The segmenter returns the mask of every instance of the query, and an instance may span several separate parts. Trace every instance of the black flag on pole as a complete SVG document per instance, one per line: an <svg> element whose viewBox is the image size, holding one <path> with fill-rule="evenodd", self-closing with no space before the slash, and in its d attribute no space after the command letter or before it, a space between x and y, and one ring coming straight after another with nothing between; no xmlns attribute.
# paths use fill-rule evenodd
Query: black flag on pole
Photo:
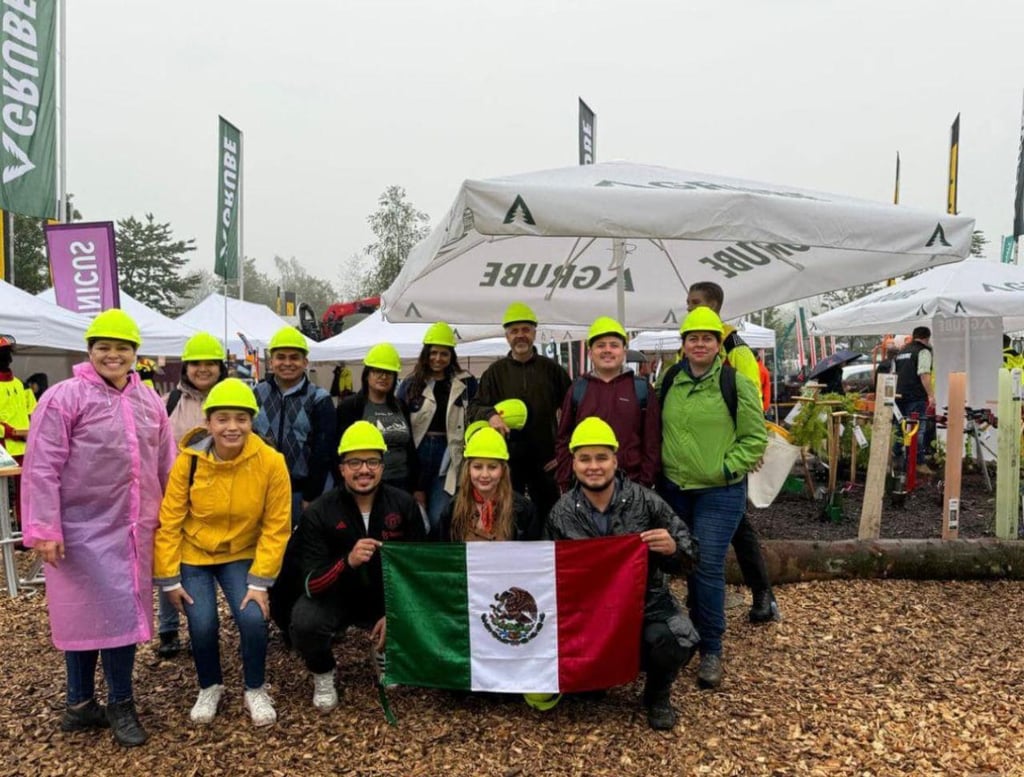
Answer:
<svg viewBox="0 0 1024 777"><path fill-rule="evenodd" d="M579 98L579 165L593 164L596 157L596 118L594 113L583 100Z"/></svg>
<svg viewBox="0 0 1024 777"><path fill-rule="evenodd" d="M1014 225L1013 236L1015 240L1024 234L1024 111L1022 111L1020 148L1019 150L1014 212Z"/></svg>

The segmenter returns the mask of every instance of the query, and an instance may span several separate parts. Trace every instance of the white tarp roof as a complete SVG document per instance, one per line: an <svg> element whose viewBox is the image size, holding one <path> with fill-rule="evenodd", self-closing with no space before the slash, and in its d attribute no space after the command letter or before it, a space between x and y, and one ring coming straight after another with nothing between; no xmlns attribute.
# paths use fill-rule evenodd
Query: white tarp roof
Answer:
<svg viewBox="0 0 1024 777"><path fill-rule="evenodd" d="M310 361L361 360L372 346L382 342L388 342L395 346L403 359L416 359L422 350L422 340L430 323L394 323L387 321L379 312L370 315L349 329L319 343L311 343ZM500 322L491 324L454 326L458 343L456 351L459 355L474 356L503 356L509 351ZM542 325L538 328L537 347L552 341L561 342L585 338L587 329L583 327L554 327ZM494 315L500 318L501 310Z"/></svg>
<svg viewBox="0 0 1024 777"><path fill-rule="evenodd" d="M244 345L236 333L241 332L256 349L265 350L274 332L290 324L265 305L229 298L214 292L175 320L201 331L206 331L223 340L226 332L228 350L237 356L244 354Z"/></svg>
<svg viewBox="0 0 1024 777"><path fill-rule="evenodd" d="M138 323L143 342L139 355L154 356L179 357L187 340L199 330L170 318L138 301L123 291L119 291L121 307ZM55 304L55 294L52 288L39 293L36 298ZM83 316L87 322L91 317Z"/></svg>
<svg viewBox="0 0 1024 777"><path fill-rule="evenodd" d="M896 331L907 332L917 325L931 326L934 316L975 318L993 316L1002 316L1004 332L1024 329L1024 267L979 259L973 259L962 263L938 267L812 318L807 322L812 334L835 334L858 335L882 334Z"/></svg>
<svg viewBox="0 0 1024 777"><path fill-rule="evenodd" d="M686 288L697 280L715 280L725 291L724 315L731 318L770 306L967 257L974 219L807 190L625 162L610 162L464 182L444 220L410 254L401 273L383 296L385 313L391 321L489 323L513 299L530 304L543 322L585 325L601 314L617 315L616 268L620 261L626 277L624 324L631 330L678 325L685 313Z"/></svg>
<svg viewBox="0 0 1024 777"><path fill-rule="evenodd" d="M651 330L640 332L630 340L629 347L636 350L654 352L677 351L680 346L680 337L678 327L670 330ZM774 348L776 343L776 336L774 330L745 321L741 321L737 326L740 335L746 344L753 349Z"/></svg>
<svg viewBox="0 0 1024 777"><path fill-rule="evenodd" d="M89 318L72 312L0 280L0 333L13 335L19 345L51 348L81 352L86 352L85 332L90 322Z"/></svg>

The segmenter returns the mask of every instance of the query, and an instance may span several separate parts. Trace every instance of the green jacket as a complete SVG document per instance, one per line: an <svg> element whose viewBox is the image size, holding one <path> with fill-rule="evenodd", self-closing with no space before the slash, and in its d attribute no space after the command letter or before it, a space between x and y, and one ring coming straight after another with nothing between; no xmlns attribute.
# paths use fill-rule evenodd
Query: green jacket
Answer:
<svg viewBox="0 0 1024 777"><path fill-rule="evenodd" d="M683 490L716 487L740 482L763 456L767 443L767 434L757 387L740 372L736 372L737 416L735 427L720 389L719 374L723 365L717 360L707 374L695 381L686 368L679 371L666 396L662 412L662 466L665 477Z"/></svg>

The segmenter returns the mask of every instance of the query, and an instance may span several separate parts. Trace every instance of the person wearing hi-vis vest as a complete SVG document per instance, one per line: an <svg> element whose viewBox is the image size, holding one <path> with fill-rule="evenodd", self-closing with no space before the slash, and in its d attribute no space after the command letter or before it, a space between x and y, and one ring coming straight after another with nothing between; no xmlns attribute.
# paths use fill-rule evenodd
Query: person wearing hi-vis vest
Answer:
<svg viewBox="0 0 1024 777"><path fill-rule="evenodd" d="M19 379L14 376L11 367L13 358L12 349L16 342L12 335L0 335L0 442L19 465L22 461L32 413L35 409L37 401L34 393L25 387ZM7 477L1 487L9 489L10 502L14 507L14 513L17 520L19 513L20 476Z"/></svg>
<svg viewBox="0 0 1024 777"><path fill-rule="evenodd" d="M934 409L934 382L932 372L933 365L932 350L930 343L931 331L928 326L917 326L912 332L912 340L899 351L893 362L896 375L896 404L904 418L910 419L915 412L921 423L917 452L917 473L931 475L935 472L925 464L925 460L929 452L931 437L931 423L927 417L929 409ZM896 442L900 441L899 434Z"/></svg>
<svg viewBox="0 0 1024 777"><path fill-rule="evenodd" d="M568 540L637 534L649 549L641 653L641 663L647 677L642 697L649 725L654 729L663 730L674 728L677 718L671 704L671 690L678 673L691 659L699 638L694 626L680 608L669 588L667 576L688 574L694 569L698 553L687 527L658 494L628 479L618 468L617 452L620 446L612 428L600 418L588 417L578 423L569 443L577 486L561 496L551 511L544 529L545 539ZM528 701L535 706L541 699L528 697Z"/></svg>
<svg viewBox="0 0 1024 777"><path fill-rule="evenodd" d="M559 494L554 473L557 463L555 448L557 413L572 382L565 370L553 360L540 354L534 346L538 321L536 314L525 303L513 302L505 311L502 321L510 351L506 357L495 361L482 374L476 398L470 405L470 421L483 420L505 435L508 443L513 487L517 492L528 495L535 504L539 519L543 521ZM495 407L501 400L517 399L525 403L528 416L523 430L512 430Z"/></svg>
<svg viewBox="0 0 1024 777"><path fill-rule="evenodd" d="M748 614L749 620L754 623L765 623L779 620L781 616L764 560L759 538L745 511L732 539L732 543L745 585L751 589L753 602ZM757 389L759 401L763 405L760 367L751 349L743 342L735 328L722 322L723 331L721 355L736 371L749 379ZM687 296L687 312L703 305L719 315L724 301L724 292L718 284L708 281L692 283Z"/></svg>

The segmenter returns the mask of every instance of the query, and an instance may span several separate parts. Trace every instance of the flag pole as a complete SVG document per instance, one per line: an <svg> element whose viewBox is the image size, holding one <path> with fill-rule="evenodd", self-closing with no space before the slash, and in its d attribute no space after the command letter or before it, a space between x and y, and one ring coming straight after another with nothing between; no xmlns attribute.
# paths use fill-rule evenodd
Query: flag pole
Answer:
<svg viewBox="0 0 1024 777"><path fill-rule="evenodd" d="M893 204L899 205L900 181L900 154L897 149L896 158L894 192ZM887 280L886 285L890 287L896 285L896 278L891 278Z"/></svg>
<svg viewBox="0 0 1024 777"><path fill-rule="evenodd" d="M57 220L62 223L71 221L68 211L67 196L67 135L66 131L67 111L66 23L67 7L66 0L59 0L58 5L59 31L59 108L58 112L60 169L59 176L59 209Z"/></svg>
<svg viewBox="0 0 1024 777"><path fill-rule="evenodd" d="M238 300L244 300L244 171L244 133L239 129L238 180L238 255L237 259L238 281Z"/></svg>

